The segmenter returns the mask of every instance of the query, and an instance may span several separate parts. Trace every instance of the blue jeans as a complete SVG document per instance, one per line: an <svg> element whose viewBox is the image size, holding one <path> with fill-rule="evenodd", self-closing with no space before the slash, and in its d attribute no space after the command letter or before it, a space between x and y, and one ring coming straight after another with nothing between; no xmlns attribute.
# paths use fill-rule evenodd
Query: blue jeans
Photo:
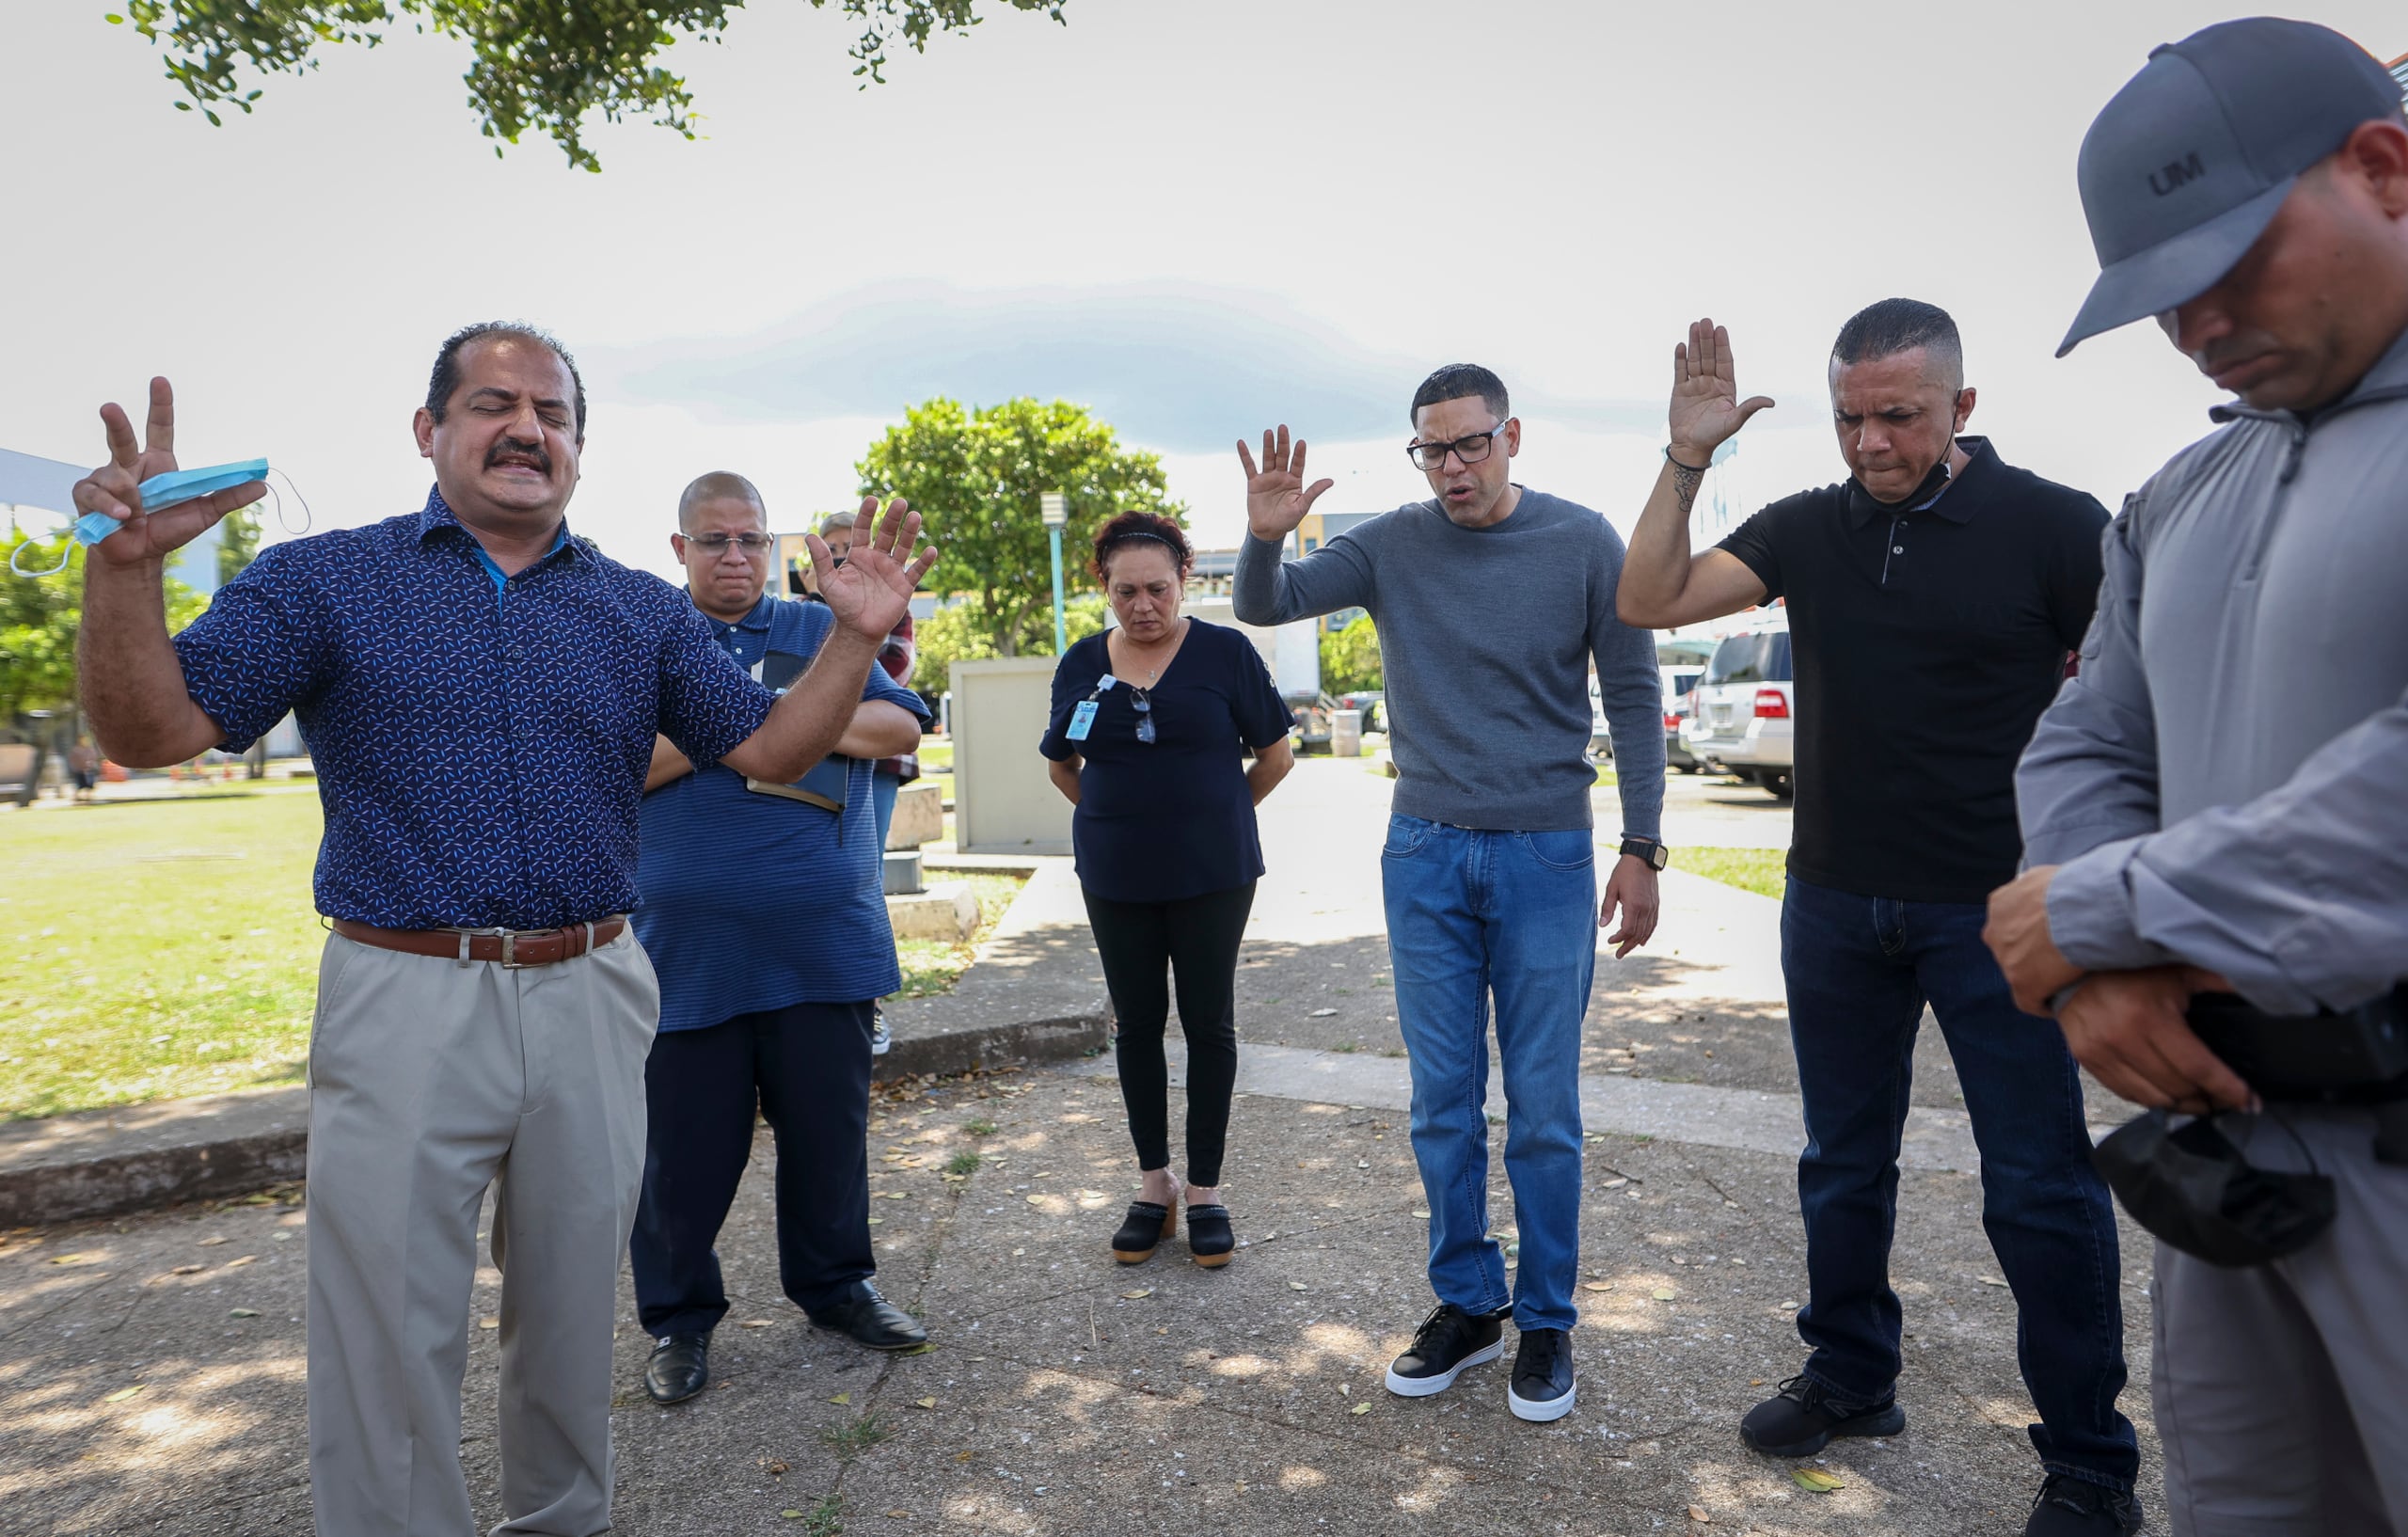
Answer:
<svg viewBox="0 0 2408 1537"><path fill-rule="evenodd" d="M1583 1147L1578 1085L1581 1031L1592 980L1597 936L1593 844L1587 830L1531 832L1475 831L1394 815L1383 852L1384 895L1398 1015L1412 1074L1411 1136L1431 1211L1429 1275L1437 1298L1476 1315L1499 1311L1511 1301L1517 1328L1573 1328ZM1487 1232L1487 1003L1492 992L1508 1114L1505 1161L1519 1230L1519 1268L1509 1296L1501 1247Z"/></svg>
<svg viewBox="0 0 2408 1537"><path fill-rule="evenodd" d="M1798 1333L1813 1351L1805 1373L1846 1401L1885 1401L1901 1369L1901 1306L1887 1275L1896 1214L1897 1158L1909 1108L1912 1048L1928 1000L1957 1070L1981 1163L1984 1228L2019 1307L2018 1363L2041 1421L2027 1431L2047 1469L2127 1490L2138 1467L2134 1429L2115 1406L2125 1383L2116 1226L2109 1195L2093 1167L2079 1074L2054 1022L2020 1012L1980 933L1986 911L1979 904L1912 902L1854 895L1790 879L1782 918L1783 970L1809 1140L1799 1164L1798 1189L1808 1244L1809 1304L1798 1316Z"/></svg>

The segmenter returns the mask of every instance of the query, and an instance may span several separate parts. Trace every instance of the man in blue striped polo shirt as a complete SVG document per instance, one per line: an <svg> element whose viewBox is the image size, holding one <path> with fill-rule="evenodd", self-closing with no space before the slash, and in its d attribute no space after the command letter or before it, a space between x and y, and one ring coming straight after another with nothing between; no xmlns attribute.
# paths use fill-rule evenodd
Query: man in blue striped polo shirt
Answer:
<svg viewBox="0 0 2408 1537"><path fill-rule="evenodd" d="M901 986L882 886L870 780L874 761L915 749L927 716L918 697L872 667L848 726L821 768L799 785L765 784L725 766L694 767L665 737L657 742L643 797L635 927L660 977L660 1027L645 1068L650 1123L641 1200L630 1245L640 1323L657 1341L644 1371L647 1394L663 1404L692 1397L706 1385L709 1335L729 1308L714 1244L751 1154L756 1106L777 1139L776 1221L782 1289L814 1322L874 1349L907 1349L926 1342L925 1329L877 1293L868 1225L865 1144L874 1001ZM768 594L774 546L759 493L743 476L719 471L695 480L683 494L672 548L688 572L688 594L721 648L773 689L800 674L837 622L827 607Z"/></svg>

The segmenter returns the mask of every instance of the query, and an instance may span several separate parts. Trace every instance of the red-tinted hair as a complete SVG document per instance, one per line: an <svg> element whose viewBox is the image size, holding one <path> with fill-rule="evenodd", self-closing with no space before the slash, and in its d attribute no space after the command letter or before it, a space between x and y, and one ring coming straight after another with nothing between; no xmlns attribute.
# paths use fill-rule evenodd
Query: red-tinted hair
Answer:
<svg viewBox="0 0 2408 1537"><path fill-rule="evenodd" d="M1116 516L1100 530L1094 541L1094 570L1099 580L1108 580L1108 563L1112 555L1126 545L1157 543L1169 547L1180 574L1184 577L1193 563L1194 554L1182 531L1171 519L1141 511L1131 511Z"/></svg>

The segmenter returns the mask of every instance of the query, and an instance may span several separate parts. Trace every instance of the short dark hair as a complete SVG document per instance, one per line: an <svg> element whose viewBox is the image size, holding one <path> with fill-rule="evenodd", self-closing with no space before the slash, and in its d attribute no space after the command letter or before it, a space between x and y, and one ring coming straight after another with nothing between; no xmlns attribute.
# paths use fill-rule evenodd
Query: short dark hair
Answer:
<svg viewBox="0 0 2408 1537"><path fill-rule="evenodd" d="M1877 302L1857 312L1843 325L1833 345L1832 357L1844 366L1886 357L1920 348L1945 364L1954 383L1961 388L1963 368L1961 338L1954 319L1941 308L1920 301L1896 296Z"/></svg>
<svg viewBox="0 0 2408 1537"><path fill-rule="evenodd" d="M558 340L537 326L516 322L483 322L465 326L449 336L441 345L431 374L426 408L437 424L443 421L451 400L460 385L459 354L469 343L497 337L509 337L545 346L558 357L571 376L574 391L574 418L578 440L581 442L586 422L586 399L579 372L573 357Z"/></svg>
<svg viewBox="0 0 2408 1537"><path fill-rule="evenodd" d="M1450 400L1478 396L1500 422L1511 416L1510 399L1505 386L1495 372L1479 365L1459 363L1443 366L1430 374L1415 391L1407 419L1418 426L1418 413L1423 406Z"/></svg>
<svg viewBox="0 0 2408 1537"><path fill-rule="evenodd" d="M1120 547L1133 543L1158 542L1169 547L1180 574L1183 577L1193 564L1194 554L1186 537L1176 522L1169 518L1143 511L1131 511L1118 515L1104 525L1095 536L1093 567L1099 580L1108 580L1108 562Z"/></svg>
<svg viewBox="0 0 2408 1537"><path fill-rule="evenodd" d="M767 518L766 506L756 487L745 477L731 471L712 471L698 477L686 487L679 499L678 519L681 530L687 526L691 511L702 502L719 499L737 499L747 501Z"/></svg>

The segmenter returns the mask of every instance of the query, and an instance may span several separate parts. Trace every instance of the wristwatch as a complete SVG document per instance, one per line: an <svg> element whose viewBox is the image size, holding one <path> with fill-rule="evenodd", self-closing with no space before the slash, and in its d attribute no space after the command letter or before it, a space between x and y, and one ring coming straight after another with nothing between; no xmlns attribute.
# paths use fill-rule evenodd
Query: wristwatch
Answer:
<svg viewBox="0 0 2408 1537"><path fill-rule="evenodd" d="M1654 870L1660 871L1667 867L1669 860L1669 848L1660 841L1637 837L1625 836L1620 846L1619 852L1623 856L1639 858Z"/></svg>

